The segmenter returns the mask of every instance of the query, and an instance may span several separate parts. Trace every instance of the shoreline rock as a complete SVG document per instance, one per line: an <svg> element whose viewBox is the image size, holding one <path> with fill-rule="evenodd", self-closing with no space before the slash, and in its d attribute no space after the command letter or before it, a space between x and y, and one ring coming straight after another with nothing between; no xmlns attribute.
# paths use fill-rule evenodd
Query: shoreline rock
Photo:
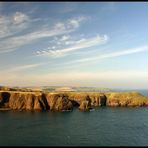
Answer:
<svg viewBox="0 0 148 148"><path fill-rule="evenodd" d="M137 92L109 92L105 93L91 92L56 92L52 93L48 92L49 93L39 92L29 92L9 91L0 91L0 110L5 110L6 108L12 110L32 110L30 111L37 110L41 111L45 110L58 111L72 111L74 107L78 107L80 111L87 111L92 109L95 107L109 106L114 107L131 107L140 106L138 107L144 106L148 106L148 97L146 97Z"/></svg>

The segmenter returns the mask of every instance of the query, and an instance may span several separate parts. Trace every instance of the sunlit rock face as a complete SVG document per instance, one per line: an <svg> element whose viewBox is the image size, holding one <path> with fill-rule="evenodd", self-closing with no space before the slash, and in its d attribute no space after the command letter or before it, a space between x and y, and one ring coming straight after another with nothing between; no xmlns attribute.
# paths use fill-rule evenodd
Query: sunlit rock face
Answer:
<svg viewBox="0 0 148 148"><path fill-rule="evenodd" d="M148 106L148 98L144 96L137 92L120 92L100 93L96 93L82 92L84 93L78 92L63 92L65 93L59 92L61 93L55 92L51 93L51 92L47 93L39 92L30 92L10 91L0 91L0 109L7 108L15 110L37 110L42 111L44 110L49 111L47 110L56 111L68 111L73 110L74 106L78 108L82 111L86 111L91 109L94 107L98 107L109 106L113 107L126 106L133 106L131 107L138 106Z"/></svg>
<svg viewBox="0 0 148 148"><path fill-rule="evenodd" d="M71 101L69 100L67 95L61 94L51 94L49 93L46 97L48 104L50 108L50 110L61 111L66 110L64 111L68 110L72 110L73 109L73 105Z"/></svg>
<svg viewBox="0 0 148 148"><path fill-rule="evenodd" d="M148 105L148 98L146 97L145 97L139 93L137 92L115 92L107 94L108 95L107 98L107 106L114 106L112 107L121 106L125 107L128 106L144 106Z"/></svg>
<svg viewBox="0 0 148 148"><path fill-rule="evenodd" d="M88 95L85 97L86 98L82 100L80 104L79 109L85 111L91 109L91 99Z"/></svg>
<svg viewBox="0 0 148 148"><path fill-rule="evenodd" d="M12 109L19 110L52 110L59 111L68 110L72 110L73 106L72 102L69 99L68 101L68 96L66 96L62 94L56 94L54 95L50 94L46 94L42 93L37 95L35 93L17 92L2 92L0 98L0 107L6 107L6 103L8 104L7 107L8 107Z"/></svg>

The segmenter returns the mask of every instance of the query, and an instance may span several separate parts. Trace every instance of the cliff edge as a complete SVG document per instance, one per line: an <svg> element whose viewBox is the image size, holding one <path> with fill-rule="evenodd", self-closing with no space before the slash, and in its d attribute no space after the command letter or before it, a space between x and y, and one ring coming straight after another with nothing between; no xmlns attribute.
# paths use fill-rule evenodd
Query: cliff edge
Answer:
<svg viewBox="0 0 148 148"><path fill-rule="evenodd" d="M30 92L10 91L0 91L0 110L12 109L13 110L40 110L65 111L69 111L73 109L74 107L78 107L80 110L84 111L97 107L107 106L118 107L124 106L125 107L132 106L130 107L140 106L138 107L144 106L148 106L148 98L137 92L109 92L105 93L91 92L51 92L46 93L40 92Z"/></svg>

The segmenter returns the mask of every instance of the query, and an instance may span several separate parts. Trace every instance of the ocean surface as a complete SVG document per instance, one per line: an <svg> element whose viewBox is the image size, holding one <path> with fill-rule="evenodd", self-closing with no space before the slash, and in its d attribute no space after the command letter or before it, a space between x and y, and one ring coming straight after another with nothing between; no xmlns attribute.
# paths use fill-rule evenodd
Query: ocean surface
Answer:
<svg viewBox="0 0 148 148"><path fill-rule="evenodd" d="M46 112L16 111L0 111L0 146L148 146L148 107L99 107L101 108L96 108L93 111L83 112L76 108L72 111L68 112ZM142 92L145 96L146 93Z"/></svg>

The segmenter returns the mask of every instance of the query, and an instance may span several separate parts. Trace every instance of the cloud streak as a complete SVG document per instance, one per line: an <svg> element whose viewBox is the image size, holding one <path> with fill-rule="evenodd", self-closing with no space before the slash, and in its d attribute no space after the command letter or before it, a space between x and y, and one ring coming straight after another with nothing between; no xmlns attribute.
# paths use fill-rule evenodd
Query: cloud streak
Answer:
<svg viewBox="0 0 148 148"><path fill-rule="evenodd" d="M4 75L8 73L12 73L10 74L15 73L28 70L34 68L38 67L45 64L46 63L38 63L36 64L29 64L17 66L10 68L6 70L1 71L2 74Z"/></svg>
<svg viewBox="0 0 148 148"><path fill-rule="evenodd" d="M40 63L38 64L31 64L25 65L17 66L14 68L10 69L11 72L18 71L26 70L29 69L37 67L42 65L44 63Z"/></svg>
<svg viewBox="0 0 148 148"><path fill-rule="evenodd" d="M120 51L109 53L103 55L91 57L92 58L86 58L74 61L71 63L76 63L87 62L99 60L104 59L116 57L125 56L123 55L128 55L136 53L148 51L148 45L147 45L140 47L136 48L128 49Z"/></svg>
<svg viewBox="0 0 148 148"><path fill-rule="evenodd" d="M53 47L55 48L59 48L59 49L51 49L52 47L48 47L48 49L40 51L37 51L37 55L52 56L56 57L60 57L71 53L72 52L76 51L76 50L88 48L90 47L99 45L104 44L108 41L108 36L106 35L101 36L97 35L96 37L88 38L83 38L79 40L69 40L70 37L68 36L63 36L61 39L63 43L62 42L62 46L69 45L71 46L63 48L62 47L60 48L58 46Z"/></svg>
<svg viewBox="0 0 148 148"><path fill-rule="evenodd" d="M47 37L51 37L60 35L69 33L75 31L86 18L82 17L79 17L77 18L70 19L63 23L62 22L58 22L54 24L55 25L50 28L44 28L39 31L35 31L30 33L25 34L16 36L14 36L4 39L0 41L1 46L0 49L0 53L4 53L9 52L16 50L20 47L28 44L39 39ZM0 28L2 28L0 32L0 37L6 37L15 34L17 29L12 27L12 30L10 26L11 22L9 19L2 16L1 18L0 16L1 21L0 22L4 22L0 24ZM15 24L19 25L20 29L27 26L23 26L25 21L29 20L29 17L19 12L15 14L15 15L13 18L14 24Z"/></svg>
<svg viewBox="0 0 148 148"><path fill-rule="evenodd" d="M8 37L22 31L23 30L28 27L30 21L30 17L29 16L25 14L20 12L17 12L15 13L10 16L0 15L0 39L7 37Z"/></svg>

